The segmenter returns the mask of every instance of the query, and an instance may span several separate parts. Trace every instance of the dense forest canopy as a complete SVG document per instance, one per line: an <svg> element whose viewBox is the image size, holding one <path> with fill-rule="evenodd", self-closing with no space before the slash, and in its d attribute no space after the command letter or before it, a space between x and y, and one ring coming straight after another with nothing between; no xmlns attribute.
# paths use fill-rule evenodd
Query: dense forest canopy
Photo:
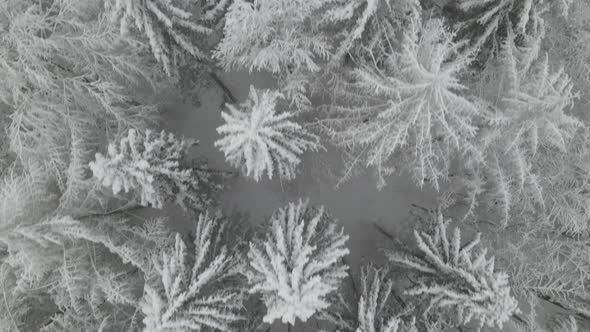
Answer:
<svg viewBox="0 0 590 332"><path fill-rule="evenodd" d="M0 260L0 331L241 331L302 330L367 332L520 331L576 332L590 329L590 42L590 2L581 0L0 0ZM338 187L368 172L376 192L390 186L393 177L407 177L419 191L434 193L431 206L407 205L413 217L411 227L392 234L378 228L389 240L385 249L360 267L350 264L350 236L329 207L303 197L280 204L266 220L253 221L238 211L224 211L222 201L238 178L261 187L266 180L289 184L314 167L309 156L323 157L334 151L341 157L332 186ZM215 141L210 145L225 157L225 167L214 167L205 153L193 158L199 142L164 127L170 109L189 102L194 109L213 89L223 96ZM234 71L263 72L273 79L269 87L241 81L250 91L244 100L237 99L224 75ZM176 208L191 221L189 232L180 232L164 214Z"/></svg>

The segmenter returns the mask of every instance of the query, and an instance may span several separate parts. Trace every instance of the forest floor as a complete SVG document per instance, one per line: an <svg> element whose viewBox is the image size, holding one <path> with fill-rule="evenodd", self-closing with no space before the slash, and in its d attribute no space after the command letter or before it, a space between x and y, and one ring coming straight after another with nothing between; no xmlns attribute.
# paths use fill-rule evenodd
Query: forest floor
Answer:
<svg viewBox="0 0 590 332"><path fill-rule="evenodd" d="M435 205L435 194L427 189L421 190L407 176L391 176L386 187L379 191L376 186L376 179L368 171L336 187L342 166L340 154L329 146L324 152L304 154L296 180L288 182L264 179L258 182L242 177L230 178L229 186L222 196L221 209L227 213L245 213L248 221L255 225L265 222L275 209L301 198L310 198L310 204L323 205L340 223L349 237L348 246L350 254L346 259L354 276L358 277L360 266L370 262L378 264L385 260L380 248L391 248L390 239L378 229L377 225L391 235L405 237L403 242L412 242L411 233L415 223L410 212L412 204L430 207ZM213 85L201 94L198 106L171 100L165 108L163 128L181 136L199 139L199 144L189 157L206 158L210 167L220 170L234 170L225 162L223 153L213 146L219 136L215 129L222 124L221 112L223 107L224 99L220 89ZM274 82L271 76L260 73L234 72L219 76L240 103L246 100L250 84L258 88L273 88ZM194 224L181 210L171 207L161 213L169 218L175 230L188 232ZM316 321L297 325L291 332L317 332ZM287 331L284 325L276 323L271 332ZM513 331L506 328L502 331Z"/></svg>

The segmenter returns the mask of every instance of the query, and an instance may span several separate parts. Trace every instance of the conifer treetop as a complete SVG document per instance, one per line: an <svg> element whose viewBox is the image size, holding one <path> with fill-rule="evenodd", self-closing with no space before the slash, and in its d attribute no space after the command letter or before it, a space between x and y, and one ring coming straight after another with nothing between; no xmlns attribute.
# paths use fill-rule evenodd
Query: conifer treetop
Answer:
<svg viewBox="0 0 590 332"><path fill-rule="evenodd" d="M194 241L194 253L190 253L180 234L176 234L174 249L162 252L160 257L156 257L154 273L148 277L144 290L144 296L140 306L144 316L145 331L200 331L207 328L223 331L234 331L236 322L244 318L240 314L244 294L239 288L233 287L231 279L237 276L240 266L232 249L223 243L224 229L223 220L211 217L207 212L198 217Z"/></svg>
<svg viewBox="0 0 590 332"><path fill-rule="evenodd" d="M495 270L495 258L486 258L487 249L476 249L481 240L479 233L468 243L462 245L460 231L457 227L449 239L447 235L446 225L439 207L434 217L436 224L433 234L414 231L414 236L417 243L419 254L410 256L393 252L389 254L390 261L415 272L419 278L418 284L407 291L408 295L422 297L428 299L429 303L423 313L427 314L431 309L442 310L450 309L455 312L457 324L466 324L473 320L478 322L480 326L497 327L501 328L503 324L509 320L513 313L518 312L518 302L510 293L509 277L506 273Z"/></svg>
<svg viewBox="0 0 590 332"><path fill-rule="evenodd" d="M270 323L277 319L292 325L299 319L304 322L317 312L327 309L330 305L329 295L339 288L341 282L346 276L347 266L343 265L342 258L350 252L344 246L348 237L338 230L335 223L326 213L323 208L308 208L308 201L299 200L295 203L290 203L276 212L271 219L269 232L264 236L251 242L248 257L249 266L246 275L251 286L250 293L261 293L267 309L264 321Z"/></svg>
<svg viewBox="0 0 590 332"><path fill-rule="evenodd" d="M319 148L318 137L308 132L300 125L292 120L296 113L286 111L281 113L277 112L277 102L283 98L282 94L277 91L269 90L258 90L250 86L249 99L238 107L230 104L225 105L229 111L221 114L226 123L217 128L217 132L225 136L214 143L225 155L227 160L232 166L241 168L247 176L252 176L257 182L266 172L271 179L277 170L279 178L290 179L295 178L296 166L301 162L300 155L307 150L315 151Z"/></svg>
<svg viewBox="0 0 590 332"><path fill-rule="evenodd" d="M211 5L196 8L196 1L184 0L106 0L105 8L110 17L111 22L119 24L120 33L124 35L128 33L131 25L147 37L153 54L157 61L162 64L164 71L169 75L173 74L184 52L190 54L198 61L205 61L210 58L204 46L208 43L204 39L209 35L213 33L212 24L224 10L228 2L227 0L207 2ZM200 43L195 42L200 39Z"/></svg>
<svg viewBox="0 0 590 332"><path fill-rule="evenodd" d="M88 164L94 175L104 186L112 188L114 194L136 190L140 193L140 203L145 206L151 206L157 208L162 208L165 201L171 200L178 204L185 209L191 207L197 209L204 209L211 200L198 192L199 187L207 183L206 174L196 173L191 169L182 167L180 163L187 153L190 147L197 144L197 141L190 139L178 139L171 133L161 131L159 135L154 135L149 129L143 134L138 133L135 129L131 129L117 142L111 142L108 147L108 152L107 156L97 152L94 160Z"/></svg>
<svg viewBox="0 0 590 332"><path fill-rule="evenodd" d="M442 21L434 19L423 23L417 17L404 33L401 50L386 49L352 71L350 80L335 89L334 104L329 106L326 118L318 122L334 143L344 148L350 156L349 169L362 162L376 170L379 188L385 186L385 178L400 169L408 170L421 187L428 179L437 189L439 181L445 179L454 152L478 154L472 142L478 130L474 123L478 115L478 107L463 95L467 89L459 80L459 76L471 62L470 54L459 52L461 44L453 41L454 35L445 28Z"/></svg>
<svg viewBox="0 0 590 332"><path fill-rule="evenodd" d="M286 72L290 69L303 69L316 72L321 69L319 60L328 58L331 47L329 39L320 32L311 30L310 25L315 24L307 21L330 0L308 1L296 0L292 1L276 0L256 0L252 1L236 0L229 7L225 18L224 37L213 54L224 68L229 69L243 68L251 70L266 70L276 74Z"/></svg>

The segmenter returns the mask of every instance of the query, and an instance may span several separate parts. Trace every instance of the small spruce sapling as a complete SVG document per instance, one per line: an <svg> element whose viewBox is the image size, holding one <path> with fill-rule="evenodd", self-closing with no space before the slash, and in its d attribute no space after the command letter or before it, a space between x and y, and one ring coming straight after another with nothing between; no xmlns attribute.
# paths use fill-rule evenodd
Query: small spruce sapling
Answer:
<svg viewBox="0 0 590 332"><path fill-rule="evenodd" d="M264 322L270 323L279 318L284 323L294 325L297 319L305 322L313 315L328 308L331 303L329 296L336 291L347 274L347 266L343 264L342 258L349 253L345 246L348 236L342 234L342 230L337 230L335 222L322 208L308 208L308 201L299 200L280 209L271 217L269 233L264 236L251 242L248 257L249 268L245 272L251 287L249 293L260 293L267 309Z"/></svg>
<svg viewBox="0 0 590 332"><path fill-rule="evenodd" d="M89 165L94 175L104 186L112 188L114 194L135 190L139 192L141 205L162 208L165 201L172 201L184 208L203 209L210 204L210 198L199 192L208 183L207 174L187 168L181 168L181 161L185 156L191 146L195 145L196 141L188 139L177 139L173 134L162 131L159 135L155 135L148 129L144 136L131 128L118 143L112 141L108 147L108 155L97 153L95 159Z"/></svg>
<svg viewBox="0 0 590 332"><path fill-rule="evenodd" d="M419 253L410 256L392 252L388 256L392 263L406 268L416 273L418 277L418 281L416 285L406 291L408 295L421 297L430 301L423 312L425 316L432 308L444 311L449 309L457 315L452 320L452 324L461 326L473 321L478 322L480 327L486 326L502 328L503 324L509 320L514 313L518 312L518 301L510 295L509 277L506 273L495 271L494 258L486 258L487 249L475 250L480 241L480 233L471 241L463 245L461 243L460 229L456 228L451 238L446 235L446 223L439 208L435 217L436 227L433 234L427 234L423 232L413 231L418 247Z"/></svg>
<svg viewBox="0 0 590 332"><path fill-rule="evenodd" d="M251 176L258 182L265 172L272 179L275 169L281 179L295 179L296 166L300 163L300 155L307 150L315 151L319 148L318 137L308 132L300 125L292 121L295 114L289 111L277 113L277 102L283 98L282 94L276 91L268 90L258 90L251 86L248 100L239 107L230 104L226 105L230 113L222 112L222 116L226 123L217 128L217 132L225 136L214 143L225 155L226 159L232 166L241 168L247 176Z"/></svg>

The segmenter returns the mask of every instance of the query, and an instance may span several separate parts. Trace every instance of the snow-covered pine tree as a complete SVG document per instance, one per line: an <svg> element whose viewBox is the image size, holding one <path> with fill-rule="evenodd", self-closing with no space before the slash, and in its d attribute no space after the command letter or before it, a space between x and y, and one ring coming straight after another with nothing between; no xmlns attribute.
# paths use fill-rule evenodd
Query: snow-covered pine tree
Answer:
<svg viewBox="0 0 590 332"><path fill-rule="evenodd" d="M367 49L374 50L385 47L388 40L402 29L412 18L420 15L421 8L419 1L413 0L358 0L354 1L340 0L334 0L325 5L323 10L317 13L318 26L329 35L335 42L335 47L330 61L337 65L348 54L353 56L366 53Z"/></svg>
<svg viewBox="0 0 590 332"><path fill-rule="evenodd" d="M376 57L354 70L350 82L338 86L333 96L334 104L328 107L327 118L317 121L334 143L346 150L349 160L347 167L350 171L361 163L375 168L378 178L378 186L384 186L386 177L400 168L410 171L417 183L421 186L429 179L437 189L439 181L447 177L450 163L455 155L475 152L472 141L478 131L473 121L477 116L477 107L463 95L466 89L459 80L460 73L467 68L471 60L468 54L458 52L459 44L453 42L453 34L447 31L441 20L431 20L422 25L421 20L414 20L405 33L401 50L384 50L383 57Z"/></svg>
<svg viewBox="0 0 590 332"><path fill-rule="evenodd" d="M276 74L303 68L313 72L320 71L319 60L328 57L331 48L329 39L322 34L313 32L313 22L309 22L310 18L327 3L332 0L307 1L299 0L292 1L276 0L256 0L252 1L236 0L229 7L225 18L224 37L213 54L225 69L246 68L250 70L265 70Z"/></svg>
<svg viewBox="0 0 590 332"><path fill-rule="evenodd" d="M308 132L300 125L292 121L295 114L289 111L278 113L276 109L278 101L283 99L282 93L271 90L258 90L250 85L249 99L238 107L230 104L225 104L230 113L222 112L222 116L226 123L217 128L217 132L225 136L214 143L225 155L226 159L232 166L241 168L247 176L252 176L257 182L266 172L271 179L277 170L279 178L286 179L295 179L296 167L300 162L300 155L307 150L316 151L319 147L318 137Z"/></svg>
<svg viewBox="0 0 590 332"><path fill-rule="evenodd" d="M459 326L475 321L482 327L484 326L501 328L503 324L509 320L514 313L518 312L518 301L510 294L509 275L495 270L494 258L486 258L487 249L475 249L480 242L480 234L466 244L461 243L460 229L456 228L451 238L447 236L447 221L444 221L440 207L433 217L436 224L434 234L414 231L419 253L409 255L401 254L397 252L389 252L388 257L391 262L413 271L417 276L416 285L407 290L406 294L423 298L429 302L423 310L424 316L432 312L432 308L436 311L435 315L443 319L449 319L443 313L454 312L454 317L450 316L450 323Z"/></svg>
<svg viewBox="0 0 590 332"><path fill-rule="evenodd" d="M590 236L590 184L588 180L590 176L590 129L587 125L575 132L573 138L567 142L568 151L557 151L540 155L533 159L532 163L539 171L540 184L543 189L543 198L546 209L540 219L537 215L529 220L531 228L541 224L549 226L557 232L575 238L585 238Z"/></svg>
<svg viewBox="0 0 590 332"><path fill-rule="evenodd" d="M419 0L356 0L352 1L340 0L299 1L270 0L249 2L241 0L232 2L228 10L225 25L225 35L215 52L215 57L219 59L225 69L244 68L251 70L266 70L276 74L296 71L315 72L321 70L321 63L332 57L338 61L349 52L355 53L363 46L370 46L385 41L386 34L394 34L404 24L409 13L416 14L420 11Z"/></svg>
<svg viewBox="0 0 590 332"><path fill-rule="evenodd" d="M510 144L507 149L522 147L535 156L540 147L547 148L552 148L565 151L567 143L576 131L582 124L578 119L566 113L571 107L578 94L573 91L573 86L568 75L564 73L563 67L551 73L548 56L540 61L534 67L515 81L509 84L515 87L510 89L500 104L504 115L510 118L509 122L500 124L511 127L502 133L507 134L513 134L507 139ZM509 68L513 73L518 72L518 67Z"/></svg>
<svg viewBox="0 0 590 332"><path fill-rule="evenodd" d="M521 226L495 233L494 250L496 257L510 275L511 290L521 299L526 299L529 304L531 314L540 316L545 314L544 305L548 303L557 306L567 314L586 320L590 317L590 293L586 287L590 281L590 263L588 259L588 237L574 237L558 233L553 225L547 225L540 220L536 223L520 218L515 220L513 224Z"/></svg>
<svg viewBox="0 0 590 332"><path fill-rule="evenodd" d="M577 321L575 317L571 316L559 317L554 317L550 322L548 328L548 332L581 332L581 326L578 325Z"/></svg>
<svg viewBox="0 0 590 332"><path fill-rule="evenodd" d="M347 53L360 51L364 46L373 47L377 43L385 43L384 34L392 33L406 22L405 15L410 11L417 12L419 5L417 0L361 0L347 1L343 0L291 1L277 0L253 1L237 0L230 5L225 19L224 36L214 52L214 56L226 70L235 69L261 70L271 72L277 78L279 89L291 103L299 109L308 110L312 107L309 93L315 91L317 80L316 74L322 70L329 74L333 69L324 68L325 63L331 58L337 66Z"/></svg>
<svg viewBox="0 0 590 332"><path fill-rule="evenodd" d="M498 55L501 46L507 36L507 31L512 30L516 33L518 41L525 44L533 40L541 40L545 34L545 20L542 14L552 9L560 15L567 16L569 7L573 0L564 0L549 2L541 0L451 0L446 3L446 16L451 20L456 22L456 26L459 30L458 37L469 41L470 49L480 51L480 60L484 63L490 57Z"/></svg>
<svg viewBox="0 0 590 332"><path fill-rule="evenodd" d="M589 120L587 111L590 101L590 42L590 27L589 23L590 11L590 3L583 1L572 1L568 17L555 16L553 15L547 18L547 32L544 41L544 49L549 53L549 57L552 63L558 64L564 66L566 73L571 77L575 87L580 93L580 97L577 101L574 109L576 116L587 121Z"/></svg>
<svg viewBox="0 0 590 332"><path fill-rule="evenodd" d="M567 74L561 69L551 72L548 56L531 63L530 50L519 49L512 41L514 35L510 34L503 44L500 55L495 63L491 63L484 72L477 87L485 107L485 127L478 136L479 148L483 155L483 162L470 163L466 168L466 177L457 180L467 182L469 201L471 206L477 205L477 199L493 212L501 215L504 227L512 214L545 209L543 194L543 171L534 159L543 163L546 158L552 159L555 153L564 154L578 130L585 125L580 120L568 114L578 94L573 91L573 86Z"/></svg>
<svg viewBox="0 0 590 332"><path fill-rule="evenodd" d="M344 246L348 237L338 230L335 221L324 211L323 207L315 208L308 207L308 201L299 200L295 203L290 203L273 214L270 223L270 229L266 235L251 242L248 254L249 267L245 272L251 287L249 293L261 293L267 310L264 321L270 323L277 319L292 325L299 319L305 323L312 315L328 308L331 302L329 296L339 288L342 281L347 275L347 266L343 264L342 259L349 251Z"/></svg>
<svg viewBox="0 0 590 332"><path fill-rule="evenodd" d="M103 185L112 188L113 194L119 194L123 189L126 193L133 189L139 193L141 205L162 208L165 201L173 201L184 209L203 210L212 203L207 191L215 188L206 172L182 167L181 162L192 145L198 144L193 140L176 138L173 134L163 131L158 135L153 135L149 129L143 135L130 128L126 136L121 138L119 142L111 142L108 147L108 156L96 153L96 161L91 161L89 165L94 175Z"/></svg>
<svg viewBox="0 0 590 332"><path fill-rule="evenodd" d="M4 303L0 305L0 326L3 330L10 331L17 330L23 327L23 323L21 323L21 317L25 317L29 313L39 309L39 307L44 305L43 301L34 301L35 298L40 299L41 297L33 292L23 293L18 286L18 277L10 268L7 264L0 264L0 287L4 301Z"/></svg>
<svg viewBox="0 0 590 332"><path fill-rule="evenodd" d="M186 329L206 326L229 332L231 323L240 318L242 294L237 253L225 245L227 226L217 218L212 218L205 214L199 217L194 244L194 255L187 252L184 242L177 236L176 244L161 220L149 221L140 226L134 226L115 214L88 216L75 219L68 216L42 216L55 207L56 197L47 194L43 183L24 176L8 179L0 197L4 208L0 237L0 265L2 292L5 299L1 304L0 316L1 330L52 331L141 330L143 321L147 330ZM22 203L7 205L20 199ZM53 197L52 204L44 202Z"/></svg>
<svg viewBox="0 0 590 332"><path fill-rule="evenodd" d="M408 310L403 308L401 312L395 312L404 304L392 302L393 280L389 279L387 270L370 265L361 268L360 283L361 287L360 294L355 294L352 304L348 303L342 296L337 304L337 310L330 310L330 312L322 313L322 318L330 322L335 325L338 331L343 332L417 332L416 321L415 317L411 317Z"/></svg>
<svg viewBox="0 0 590 332"><path fill-rule="evenodd" d="M127 35L122 36L103 14L103 1L76 1L64 0L30 1L1 0L0 4L1 42L0 70L5 79L0 84L0 99L3 105L2 126L7 135L9 148L16 158L2 170L2 185L0 189L0 254L2 295L7 300L0 303L0 330L46 331L109 331L136 330L140 328L141 312L137 304L142 294L143 276L150 268L150 256L170 241L162 222L147 222L140 226L131 226L117 214L123 204L115 199L115 209L111 209L111 195L105 195L91 175L88 162L104 142L119 136L129 128L144 129L156 119L157 110L142 93L148 88L161 89L161 72L154 68L148 45Z"/></svg>
<svg viewBox="0 0 590 332"><path fill-rule="evenodd" d="M147 278L141 308L145 316L143 320L145 327L144 331L202 331L210 329L221 331L234 331L236 321L244 319L241 315L243 296L244 292L236 281L241 265L238 254L233 248L227 246L224 222L205 213L200 215L196 225L193 254L189 254L189 248L177 233L174 248L163 252L155 260L155 268Z"/></svg>
<svg viewBox="0 0 590 332"><path fill-rule="evenodd" d="M2 27L0 31L1 39L5 41L0 46L0 73L5 79L0 82L0 97L8 124L3 121L3 132L7 133L7 145L16 158L15 164L25 167L35 164L42 165L48 170L46 175L55 181L55 188L59 191L61 208L70 212L72 206L101 209L96 199L88 163L104 141L113 138L130 127L142 129L153 123L157 115L157 110L147 97L137 88L141 81L144 87L158 88L163 86L149 54L149 46L128 36L120 36L118 30L109 23L102 11L102 1L87 1L57 0L39 1L1 0L0 5Z"/></svg>
<svg viewBox="0 0 590 332"><path fill-rule="evenodd" d="M405 332L416 331L415 323L415 319L411 319L408 324L402 322L400 318L389 313L389 318L386 310L385 305L392 290L392 282L385 279L387 273L384 271L367 268L361 271L361 296L358 305L358 326L356 331L361 332Z"/></svg>
<svg viewBox="0 0 590 332"><path fill-rule="evenodd" d="M10 240L11 235L17 227L27 226L39 222L46 214L50 213L56 208L58 196L49 190L52 184L50 177L44 169L38 165L30 165L20 172L13 167L2 179L2 184L0 188L0 251L9 255L1 261L7 261L13 255L17 255L19 250L15 248L27 245L25 241L14 241ZM36 276L42 275L47 271L44 259L31 252L21 256L21 264L28 269L26 274L34 280ZM21 280L26 279L21 276Z"/></svg>
<svg viewBox="0 0 590 332"><path fill-rule="evenodd" d="M4 294L11 294L13 301L2 303L9 306L0 312L5 313L0 321L7 321L8 325L1 326L3 330L52 331L123 330L139 330L140 309L138 305L143 287L144 275L151 270L151 256L170 245L171 238L162 221L147 222L142 226L130 226L126 221L114 216L104 217L90 217L80 221L67 216L57 216L37 222L24 223L12 229L4 230L0 241L7 249L9 254L2 261L2 268L5 273L3 283L11 282L11 289L3 289ZM20 298L15 302L14 297Z"/></svg>
<svg viewBox="0 0 590 332"><path fill-rule="evenodd" d="M206 2L199 2L205 5L198 7L198 1L184 0L105 0L105 8L112 23L118 23L121 35L127 34L131 24L147 37L153 54L157 61L161 63L165 71L169 75L176 71L179 59L184 53L190 54L198 61L208 61L209 57L208 51L209 43L207 39L214 31L214 25L223 13L229 1L225 0L210 0Z"/></svg>
<svg viewBox="0 0 590 332"><path fill-rule="evenodd" d="M283 0L236 0L229 6L225 18L224 35L212 55L225 70L242 69L268 71L278 78L279 89L291 103L301 109L308 109L311 105L308 94L311 74L321 71L321 64L329 58L332 47L332 39L319 29L317 13L324 13L324 6L335 0L306 1L302 0L287 1Z"/></svg>

